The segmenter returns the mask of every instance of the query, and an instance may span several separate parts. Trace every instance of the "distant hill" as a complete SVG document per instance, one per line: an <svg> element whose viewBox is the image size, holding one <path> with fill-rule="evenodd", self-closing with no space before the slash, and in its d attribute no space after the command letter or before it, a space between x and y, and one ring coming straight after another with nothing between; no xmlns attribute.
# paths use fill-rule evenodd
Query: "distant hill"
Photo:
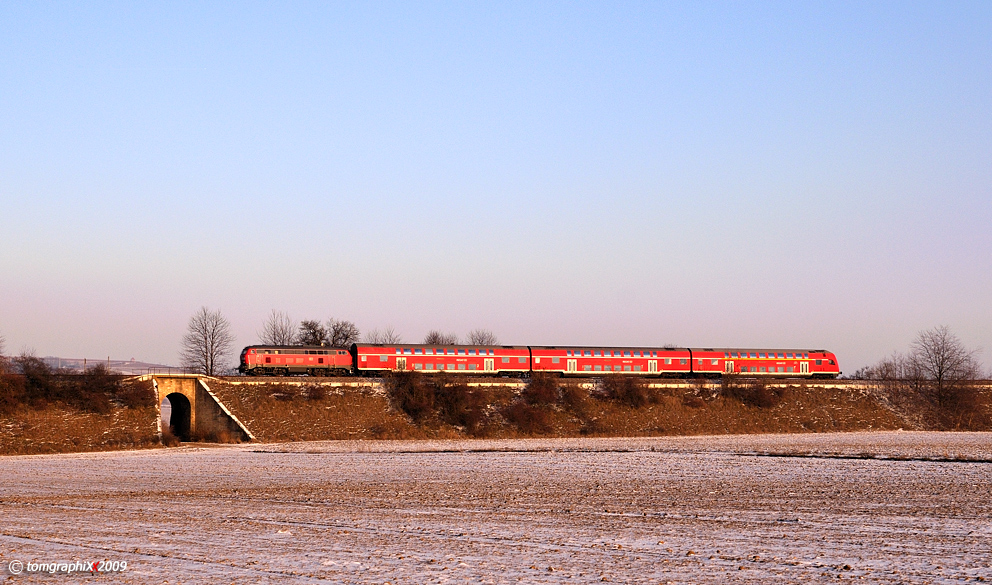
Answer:
<svg viewBox="0 0 992 585"><path fill-rule="evenodd" d="M55 369L80 372L99 363L105 364L112 372L130 375L138 375L152 373L183 372L182 367L138 361L133 358L129 361L119 360L81 358L66 358L47 356L41 359L49 366Z"/></svg>

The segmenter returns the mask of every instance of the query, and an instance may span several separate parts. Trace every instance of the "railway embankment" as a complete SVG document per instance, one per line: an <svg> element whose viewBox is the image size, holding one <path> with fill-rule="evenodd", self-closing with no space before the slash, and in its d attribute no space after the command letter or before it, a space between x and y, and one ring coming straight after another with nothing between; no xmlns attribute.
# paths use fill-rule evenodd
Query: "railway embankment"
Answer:
<svg viewBox="0 0 992 585"><path fill-rule="evenodd" d="M367 439L578 437L643 437L647 436L841 432L896 430L992 430L992 388L979 383L964 414L955 419L927 402L913 399L904 388L876 383L845 381L792 381L757 383L743 379L718 382L667 380L515 380L435 378L402 374L385 380L354 378L209 378L209 387L219 404L260 442ZM163 429L168 444L168 426L161 428L158 406L114 404L98 413L59 402L21 406L0 415L0 454L27 454L160 447ZM194 436L192 440L234 440L238 437Z"/></svg>

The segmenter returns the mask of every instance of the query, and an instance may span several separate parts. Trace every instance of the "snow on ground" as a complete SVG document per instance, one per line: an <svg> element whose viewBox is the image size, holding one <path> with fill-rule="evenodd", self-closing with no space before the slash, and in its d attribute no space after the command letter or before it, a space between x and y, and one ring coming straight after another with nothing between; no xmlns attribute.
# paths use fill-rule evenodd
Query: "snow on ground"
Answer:
<svg viewBox="0 0 992 585"><path fill-rule="evenodd" d="M9 562L126 560L127 572L85 580L142 583L236 582L241 583L558 583L562 582L697 583L792 583L849 580L883 583L954 583L992 579L992 433L893 433L481 441L372 441L196 446L165 450L41 456L0 457L0 574L6 579ZM75 578L20 574L9 582L72 582Z"/></svg>

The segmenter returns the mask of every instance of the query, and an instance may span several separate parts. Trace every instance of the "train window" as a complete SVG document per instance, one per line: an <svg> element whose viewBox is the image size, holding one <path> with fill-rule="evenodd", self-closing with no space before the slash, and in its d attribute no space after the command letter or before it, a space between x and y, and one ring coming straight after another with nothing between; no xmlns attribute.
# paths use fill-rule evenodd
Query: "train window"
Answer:
<svg viewBox="0 0 992 585"><path fill-rule="evenodd" d="M551 362L557 364L560 363L560 357L553 357Z"/></svg>
<svg viewBox="0 0 992 585"><path fill-rule="evenodd" d="M815 360L816 365L822 365L822 360L820 359L816 359L818 360Z"/></svg>
<svg viewBox="0 0 992 585"><path fill-rule="evenodd" d="M652 357L657 357L657 353L656 351L652 351L651 354Z"/></svg>
<svg viewBox="0 0 992 585"><path fill-rule="evenodd" d="M401 348L396 348L395 353L398 355L402 354L402 352Z"/></svg>
<svg viewBox="0 0 992 585"><path fill-rule="evenodd" d="M680 358L680 364L683 365L687 364L687 359L685 358Z"/></svg>
<svg viewBox="0 0 992 585"><path fill-rule="evenodd" d="M711 359L711 365L718 365L718 359Z"/></svg>
<svg viewBox="0 0 992 585"><path fill-rule="evenodd" d="M793 354L789 352L786 353L786 358L789 359L793 359Z"/></svg>
<svg viewBox="0 0 992 585"><path fill-rule="evenodd" d="M477 366L477 364L476 364L472 363L474 364L469 364L469 369L472 370L476 370Z"/></svg>
<svg viewBox="0 0 992 585"><path fill-rule="evenodd" d="M503 357L502 359L502 363L509 363L509 358L507 357Z"/></svg>
<svg viewBox="0 0 992 585"><path fill-rule="evenodd" d="M803 355L804 359L809 359L809 354L804 352Z"/></svg>
<svg viewBox="0 0 992 585"><path fill-rule="evenodd" d="M831 365L835 365L835 362L832 358L830 361L829 359L829 364Z"/></svg>
<svg viewBox="0 0 992 585"><path fill-rule="evenodd" d="M422 355L423 354L423 350L419 348L418 348L414 350L414 354L418 355Z"/></svg>
<svg viewBox="0 0 992 585"><path fill-rule="evenodd" d="M594 368L595 371L602 371L602 366L598 365L597 364Z"/></svg>
<svg viewBox="0 0 992 585"><path fill-rule="evenodd" d="M624 365L623 367L623 371L627 371L627 372L631 371L631 366L629 365Z"/></svg>
<svg viewBox="0 0 992 585"><path fill-rule="evenodd" d="M468 355L475 355L475 350L473 349L468 349L467 351Z"/></svg>
<svg viewBox="0 0 992 585"><path fill-rule="evenodd" d="M783 353L779 352L778 354L778 358L780 359L784 359L784 357L785 357Z"/></svg>
<svg viewBox="0 0 992 585"><path fill-rule="evenodd" d="M582 367L584 371L592 371L592 366L590 365L586 365Z"/></svg>
<svg viewBox="0 0 992 585"><path fill-rule="evenodd" d="M449 363L448 365L447 363L447 370L454 370L455 368L455 364L453 364Z"/></svg>
<svg viewBox="0 0 992 585"><path fill-rule="evenodd" d="M379 358L380 358L380 362L384 362L388 361L388 356L386 355L380 355Z"/></svg>
<svg viewBox="0 0 992 585"><path fill-rule="evenodd" d="M405 348L403 351L404 354L409 355L412 353L411 348Z"/></svg>
<svg viewBox="0 0 992 585"><path fill-rule="evenodd" d="M641 371L641 368L643 368L639 365L635 365L634 367L634 371Z"/></svg>
<svg viewBox="0 0 992 585"><path fill-rule="evenodd" d="M419 370L423 369L423 364L416 363L414 364L414 368L415 370Z"/></svg>
<svg viewBox="0 0 992 585"><path fill-rule="evenodd" d="M672 363L671 358L665 358L665 363L666 365L670 365Z"/></svg>
<svg viewBox="0 0 992 585"><path fill-rule="evenodd" d="M593 354L596 357L601 357L601 352L597 350L598 351L594 351Z"/></svg>
<svg viewBox="0 0 992 585"><path fill-rule="evenodd" d="M780 367L777 368L777 372L782 373L784 372L784 368L780 366Z"/></svg>
<svg viewBox="0 0 992 585"><path fill-rule="evenodd" d="M759 358L765 358L766 356L767 355L763 352L761 352L757 355L759 355Z"/></svg>
<svg viewBox="0 0 992 585"><path fill-rule="evenodd" d="M522 364L526 363L527 359L526 357L519 357L518 360L519 363Z"/></svg>
<svg viewBox="0 0 992 585"><path fill-rule="evenodd" d="M750 357L752 358L756 358L757 356L755 352L750 352Z"/></svg>
<svg viewBox="0 0 992 585"><path fill-rule="evenodd" d="M730 358L730 352L725 352L725 359Z"/></svg>
<svg viewBox="0 0 992 585"><path fill-rule="evenodd" d="M794 372L794 368L790 366L785 368L787 373L792 373Z"/></svg>

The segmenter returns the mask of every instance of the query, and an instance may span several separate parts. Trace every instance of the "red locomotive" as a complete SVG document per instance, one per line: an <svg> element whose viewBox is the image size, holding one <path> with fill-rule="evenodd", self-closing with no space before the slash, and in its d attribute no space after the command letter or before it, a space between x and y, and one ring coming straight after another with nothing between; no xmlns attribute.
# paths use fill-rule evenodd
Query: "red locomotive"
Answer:
<svg viewBox="0 0 992 585"><path fill-rule="evenodd" d="M425 344L360 344L353 344L349 350L319 346L249 346L242 351L239 371L251 375L377 375L385 372L416 371L428 374L442 372L465 375L527 377L534 372L544 372L567 376L591 377L612 374L658 377L720 377L725 374L785 378L836 378L841 372L835 355L825 350L779 349L618 347L433 345Z"/></svg>

